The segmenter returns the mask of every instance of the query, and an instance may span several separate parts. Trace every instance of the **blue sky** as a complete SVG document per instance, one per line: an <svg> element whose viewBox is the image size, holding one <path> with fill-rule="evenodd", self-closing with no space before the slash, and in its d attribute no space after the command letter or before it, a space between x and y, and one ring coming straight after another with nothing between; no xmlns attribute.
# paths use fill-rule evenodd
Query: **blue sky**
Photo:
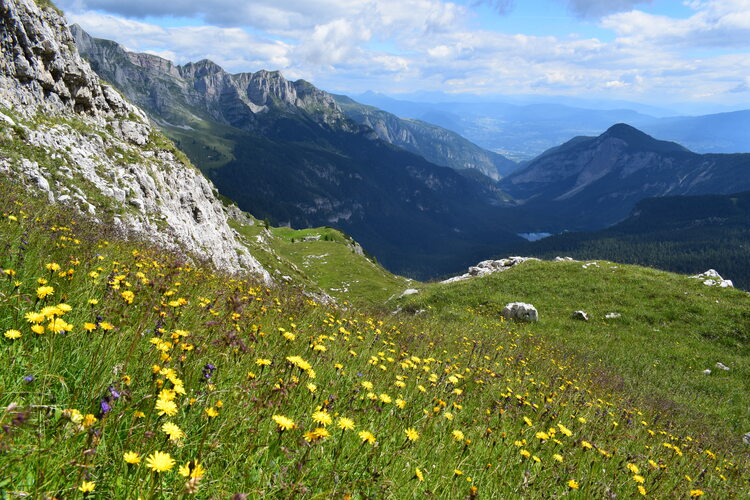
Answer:
<svg viewBox="0 0 750 500"><path fill-rule="evenodd" d="M730 109L750 107L750 0L255 0L251 2L235 0L129 0L57 0L71 22L77 22L92 35L116 40L131 50L151 52L181 63L209 58L232 72L280 69L289 79L303 78L326 90L354 94L370 90L392 94L426 91L458 94L563 96L637 101L652 104L687 102L721 105Z"/></svg>

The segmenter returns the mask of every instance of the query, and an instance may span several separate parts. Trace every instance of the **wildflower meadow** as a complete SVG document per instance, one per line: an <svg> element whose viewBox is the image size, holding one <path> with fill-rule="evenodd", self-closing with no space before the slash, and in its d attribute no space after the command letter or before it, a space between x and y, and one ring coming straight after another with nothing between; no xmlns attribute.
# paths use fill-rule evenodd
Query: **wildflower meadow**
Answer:
<svg viewBox="0 0 750 500"><path fill-rule="evenodd" d="M597 383L547 341L499 318L477 316L474 322L438 322L429 315L394 314L343 305L322 305L293 287L266 286L250 277L225 275L192 256L153 247L36 200L10 184L0 202L0 347L4 366L0 372L0 489L5 497L58 498L430 498L634 498L746 498L748 494L748 458L693 432L689 424L671 419Z"/></svg>

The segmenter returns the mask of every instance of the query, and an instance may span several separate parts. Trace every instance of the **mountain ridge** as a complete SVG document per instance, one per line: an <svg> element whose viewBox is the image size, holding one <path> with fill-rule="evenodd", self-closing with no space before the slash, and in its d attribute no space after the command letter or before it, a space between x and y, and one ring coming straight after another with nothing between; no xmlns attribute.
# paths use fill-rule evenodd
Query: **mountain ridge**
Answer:
<svg viewBox="0 0 750 500"><path fill-rule="evenodd" d="M413 119L404 119L375 107L361 104L346 96L340 95L332 95L337 103L348 117L361 124L370 127L381 139L420 155L437 165L448 166L457 170L476 169L496 181L516 169L519 165L497 153L483 149L453 131L425 122Z"/></svg>
<svg viewBox="0 0 750 500"><path fill-rule="evenodd" d="M331 225L351 235L391 271L423 278L462 269L499 243L518 240L493 213L493 207L504 203L505 197L490 179L464 175L450 168L434 165L422 157L379 139L374 131L345 117L330 95L301 80L295 84L284 80L280 73L263 72L229 75L211 62L176 67L146 56L150 69L134 65L124 49L113 42L99 42L75 27L84 54L103 79L114 83L131 100L144 107L170 138L199 166L225 196L237 202L240 208L275 224L298 228Z"/></svg>
<svg viewBox="0 0 750 500"><path fill-rule="evenodd" d="M658 140L627 124L616 124L597 137L577 137L560 146L550 149L501 181L500 188L515 197L527 210L557 214L557 220L550 219L548 227L536 229L551 232L598 229L614 223L626 217L637 201L647 197L690 194L724 194L750 188L750 154L696 154L676 143Z"/></svg>

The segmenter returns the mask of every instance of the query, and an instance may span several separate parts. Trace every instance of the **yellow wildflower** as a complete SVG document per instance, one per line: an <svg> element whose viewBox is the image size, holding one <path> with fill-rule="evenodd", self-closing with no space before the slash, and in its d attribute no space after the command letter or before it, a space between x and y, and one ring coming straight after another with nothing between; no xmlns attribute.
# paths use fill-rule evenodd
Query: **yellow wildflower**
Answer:
<svg viewBox="0 0 750 500"><path fill-rule="evenodd" d="M280 431L284 431L289 430L295 428L295 424L294 421L282 415L273 415L272 418L277 425Z"/></svg>
<svg viewBox="0 0 750 500"><path fill-rule="evenodd" d="M418 432L413 428L408 428L404 431L408 440L413 442L419 439L420 436Z"/></svg>
<svg viewBox="0 0 750 500"><path fill-rule="evenodd" d="M90 493L94 491L95 489L95 482L89 481L83 481L79 487L78 490L84 493Z"/></svg>
<svg viewBox="0 0 750 500"><path fill-rule="evenodd" d="M371 432L364 430L358 433L359 438L365 443L366 442L372 445L376 442L376 438L375 437Z"/></svg>
<svg viewBox="0 0 750 500"><path fill-rule="evenodd" d="M178 468L178 473L184 477L188 477L196 479L202 478L205 474L205 469L199 462L191 461Z"/></svg>
<svg viewBox="0 0 750 500"><path fill-rule="evenodd" d="M156 451L147 457L146 462L146 466L155 472L159 473L163 472L168 471L173 468L175 464L175 460L171 457L169 453L165 453L160 451Z"/></svg>
<svg viewBox="0 0 750 500"><path fill-rule="evenodd" d="M161 430L169 436L170 441L178 441L186 436L184 432L175 424L171 422L166 422L162 425Z"/></svg>
<svg viewBox="0 0 750 500"><path fill-rule="evenodd" d="M5 331L4 336L7 338L13 340L17 339L21 337L21 332L17 330L13 329L12 329Z"/></svg>
<svg viewBox="0 0 750 500"><path fill-rule="evenodd" d="M312 414L313 421L320 425L325 426L332 424L332 419L330 415L325 411L317 411Z"/></svg>

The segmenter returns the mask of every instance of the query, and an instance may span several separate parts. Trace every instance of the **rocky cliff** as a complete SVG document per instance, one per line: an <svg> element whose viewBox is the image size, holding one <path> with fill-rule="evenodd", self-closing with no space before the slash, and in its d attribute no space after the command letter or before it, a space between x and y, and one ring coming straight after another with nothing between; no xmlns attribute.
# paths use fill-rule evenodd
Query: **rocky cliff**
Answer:
<svg viewBox="0 0 750 500"><path fill-rule="evenodd" d="M55 8L39 5L32 0L0 0L0 172L20 178L27 185L45 192L50 202L64 204L116 225L126 232L138 234L167 247L208 259L230 272L253 271L268 281L269 275L238 241L236 233L229 227L226 211L215 195L215 189L164 136L152 128L143 112L125 100L115 89L105 84L80 56L64 18Z"/></svg>

